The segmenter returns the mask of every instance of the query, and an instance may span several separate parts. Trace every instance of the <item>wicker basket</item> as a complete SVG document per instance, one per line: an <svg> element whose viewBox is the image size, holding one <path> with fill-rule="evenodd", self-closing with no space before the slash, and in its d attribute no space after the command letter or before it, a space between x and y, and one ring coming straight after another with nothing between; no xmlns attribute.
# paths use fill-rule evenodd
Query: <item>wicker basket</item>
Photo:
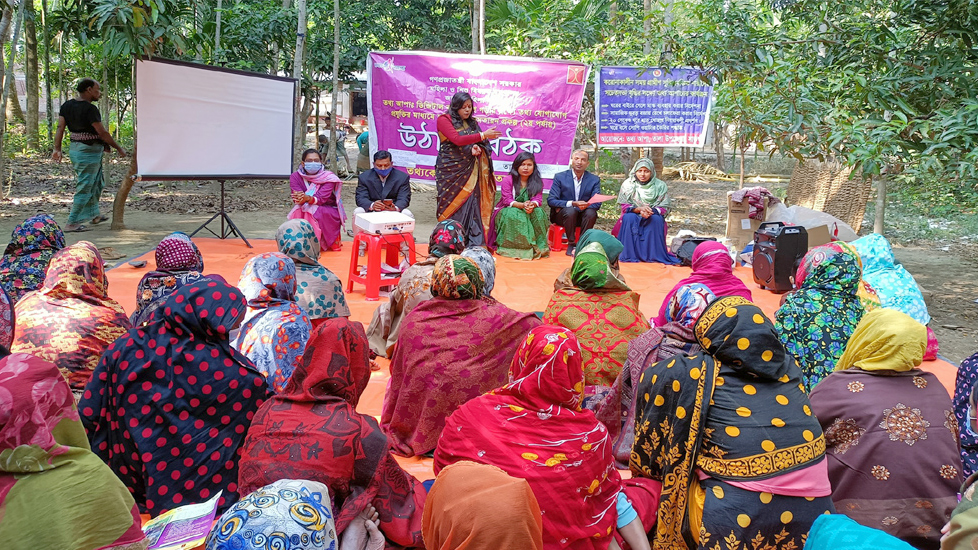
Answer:
<svg viewBox="0 0 978 550"><path fill-rule="evenodd" d="M788 187L786 201L789 205L796 205L828 213L847 223L858 233L862 224L866 208L872 189L872 185L870 179L857 179L851 178L853 168L844 166L837 162L820 162L816 160L808 160L795 166Z"/></svg>

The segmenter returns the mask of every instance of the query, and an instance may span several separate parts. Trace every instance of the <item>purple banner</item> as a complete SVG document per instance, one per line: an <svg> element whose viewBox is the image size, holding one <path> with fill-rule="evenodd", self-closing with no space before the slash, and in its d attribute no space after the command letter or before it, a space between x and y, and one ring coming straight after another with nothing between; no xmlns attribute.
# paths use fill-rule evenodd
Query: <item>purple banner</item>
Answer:
<svg viewBox="0 0 978 550"><path fill-rule="evenodd" d="M603 147L683 146L701 147L704 143L711 106L712 87L700 80L700 72L693 69L674 69L668 72L657 68L621 67L601 67L596 85L597 143Z"/></svg>
<svg viewBox="0 0 978 550"><path fill-rule="evenodd" d="M469 92L475 104L474 115L483 130L495 127L503 136L491 142L496 180L501 181L508 172L515 156L524 150L534 154L547 188L554 174L568 169L589 70L587 65L574 62L495 56L480 56L427 52L371 52L367 62L370 151L385 149L392 153L394 164L408 173L414 179L435 181L434 168L439 146L436 118L447 112L452 96L459 91Z"/></svg>

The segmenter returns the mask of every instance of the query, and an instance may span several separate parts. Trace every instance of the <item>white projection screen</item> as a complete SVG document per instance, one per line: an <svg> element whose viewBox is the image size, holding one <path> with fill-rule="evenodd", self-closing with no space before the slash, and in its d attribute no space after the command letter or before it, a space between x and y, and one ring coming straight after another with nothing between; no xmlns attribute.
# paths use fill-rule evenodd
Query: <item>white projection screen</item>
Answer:
<svg viewBox="0 0 978 550"><path fill-rule="evenodd" d="M146 180L203 179L215 180L234 179L288 178L292 171L295 79L160 59L135 61L136 121L138 178Z"/></svg>

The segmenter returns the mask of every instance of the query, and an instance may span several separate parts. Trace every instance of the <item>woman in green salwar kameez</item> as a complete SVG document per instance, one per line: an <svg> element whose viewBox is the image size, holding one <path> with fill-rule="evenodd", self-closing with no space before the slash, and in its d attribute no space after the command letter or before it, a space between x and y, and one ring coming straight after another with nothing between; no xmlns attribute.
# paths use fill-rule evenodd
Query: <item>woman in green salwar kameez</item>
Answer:
<svg viewBox="0 0 978 550"><path fill-rule="evenodd" d="M547 242L548 219L541 206L543 202L542 196L543 182L533 154L522 151L513 161L508 180L504 180L501 189L501 199L495 207L490 222L488 243L491 249L502 256L531 260L549 256L549 248Z"/></svg>

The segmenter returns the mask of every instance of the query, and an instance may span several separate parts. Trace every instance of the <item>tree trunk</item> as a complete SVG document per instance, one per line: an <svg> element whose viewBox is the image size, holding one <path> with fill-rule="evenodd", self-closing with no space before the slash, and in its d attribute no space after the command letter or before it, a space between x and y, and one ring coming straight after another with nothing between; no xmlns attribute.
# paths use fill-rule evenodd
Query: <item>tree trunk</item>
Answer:
<svg viewBox="0 0 978 550"><path fill-rule="evenodd" d="M478 4L480 0L472 0L471 5L470 19L471 29L471 54L477 54L479 50L478 27L478 23L477 19L478 13Z"/></svg>
<svg viewBox="0 0 978 550"><path fill-rule="evenodd" d="M339 73L340 67L340 13L339 0L334 0L334 23L333 27L334 33L333 37L334 41L333 57L332 78L331 108L330 115L330 131L328 151L329 164L333 166L334 173L339 171L339 163L337 157L337 142L336 144L338 99L340 91ZM324 246L332 246L333 243L323 243Z"/></svg>
<svg viewBox="0 0 978 550"><path fill-rule="evenodd" d="M137 149L137 142L134 138L129 169L120 186L115 196L113 204L113 214L110 228L113 230L120 230L125 229L124 218L124 211L127 198L134 184L134 177L138 171L136 151Z"/></svg>
<svg viewBox="0 0 978 550"><path fill-rule="evenodd" d="M107 61L106 59L102 67L102 74L100 82L100 87L102 90L102 94L99 100L98 107L102 117L102 123L107 132L111 132L110 100L111 95L105 91L109 84L108 79L109 78L107 65Z"/></svg>
<svg viewBox="0 0 978 550"><path fill-rule="evenodd" d="M41 20L43 32L44 54L44 70L45 96L47 131L47 136L49 143L52 139L54 130L54 120L52 90L51 86L52 80L52 76L50 68L50 53L51 41L49 29L46 19L47 5L47 0L41 0Z"/></svg>
<svg viewBox="0 0 978 550"><path fill-rule="evenodd" d="M298 81L298 93L296 99L296 119L294 122L294 126L296 134L294 140L294 150L296 154L301 154L305 144L307 131L306 128L307 118L302 118L303 109L300 102L303 96L302 87L303 60L305 40L307 30L306 7L306 0L297 0L297 10L298 14L296 43L293 62L293 72L292 76Z"/></svg>
<svg viewBox="0 0 978 550"><path fill-rule="evenodd" d="M886 198L886 181L884 177L881 177L876 180L877 188L877 195L875 205L875 209L874 232L883 235L884 233L885 214Z"/></svg>
<svg viewBox="0 0 978 550"><path fill-rule="evenodd" d="M714 148L716 156L716 165L719 170L726 172L726 161L724 152L723 135L723 126L721 122L714 122Z"/></svg>
<svg viewBox="0 0 978 550"><path fill-rule="evenodd" d="M35 150L39 149L39 77L38 44L33 0L24 0L26 4L26 15L24 24L26 57L25 74L27 108L26 117L26 129L28 146Z"/></svg>
<svg viewBox="0 0 978 550"><path fill-rule="evenodd" d="M10 56L4 65L3 61L0 61L0 67L3 71L5 81L10 83L10 86L4 85L0 97L0 104L6 105L9 99L8 95L10 88L13 84L13 57L16 50L16 44L19 39L20 30L24 12L25 2L21 2L18 10L14 32L10 50ZM3 178L6 173L6 164L4 155L2 154L4 138L6 133L7 121L6 109L0 109L3 113L0 116L0 178ZM2 53L2 43L0 43L0 53ZM3 55L0 55L0 60L2 60Z"/></svg>
<svg viewBox="0 0 978 550"><path fill-rule="evenodd" d="M664 148L660 147L651 148L651 159L653 163L655 169L656 177L661 177L663 170Z"/></svg>
<svg viewBox="0 0 978 550"><path fill-rule="evenodd" d="M482 56L486 54L485 29L485 18L486 0L479 0L479 52Z"/></svg>
<svg viewBox="0 0 978 550"><path fill-rule="evenodd" d="M220 62L221 56L220 48L222 25L222 0L217 0L215 20L215 43L213 57L215 62Z"/></svg>
<svg viewBox="0 0 978 550"><path fill-rule="evenodd" d="M647 55L651 53L651 46L650 42L651 30L651 17L650 19L652 4L652 0L644 0L643 13L643 36L642 40L644 44L643 49L643 53Z"/></svg>
<svg viewBox="0 0 978 550"><path fill-rule="evenodd" d="M629 165L625 167L625 173L628 174L642 156L642 148L631 148L630 153L629 161Z"/></svg>
<svg viewBox="0 0 978 550"><path fill-rule="evenodd" d="M739 189L743 189L744 185L745 173L745 156L747 145L746 138L742 137L739 139L740 159L739 182Z"/></svg>
<svg viewBox="0 0 978 550"><path fill-rule="evenodd" d="M16 79L12 74L7 86L6 115L7 121L25 123L26 120L23 109L19 102L19 95L16 88Z"/></svg>

